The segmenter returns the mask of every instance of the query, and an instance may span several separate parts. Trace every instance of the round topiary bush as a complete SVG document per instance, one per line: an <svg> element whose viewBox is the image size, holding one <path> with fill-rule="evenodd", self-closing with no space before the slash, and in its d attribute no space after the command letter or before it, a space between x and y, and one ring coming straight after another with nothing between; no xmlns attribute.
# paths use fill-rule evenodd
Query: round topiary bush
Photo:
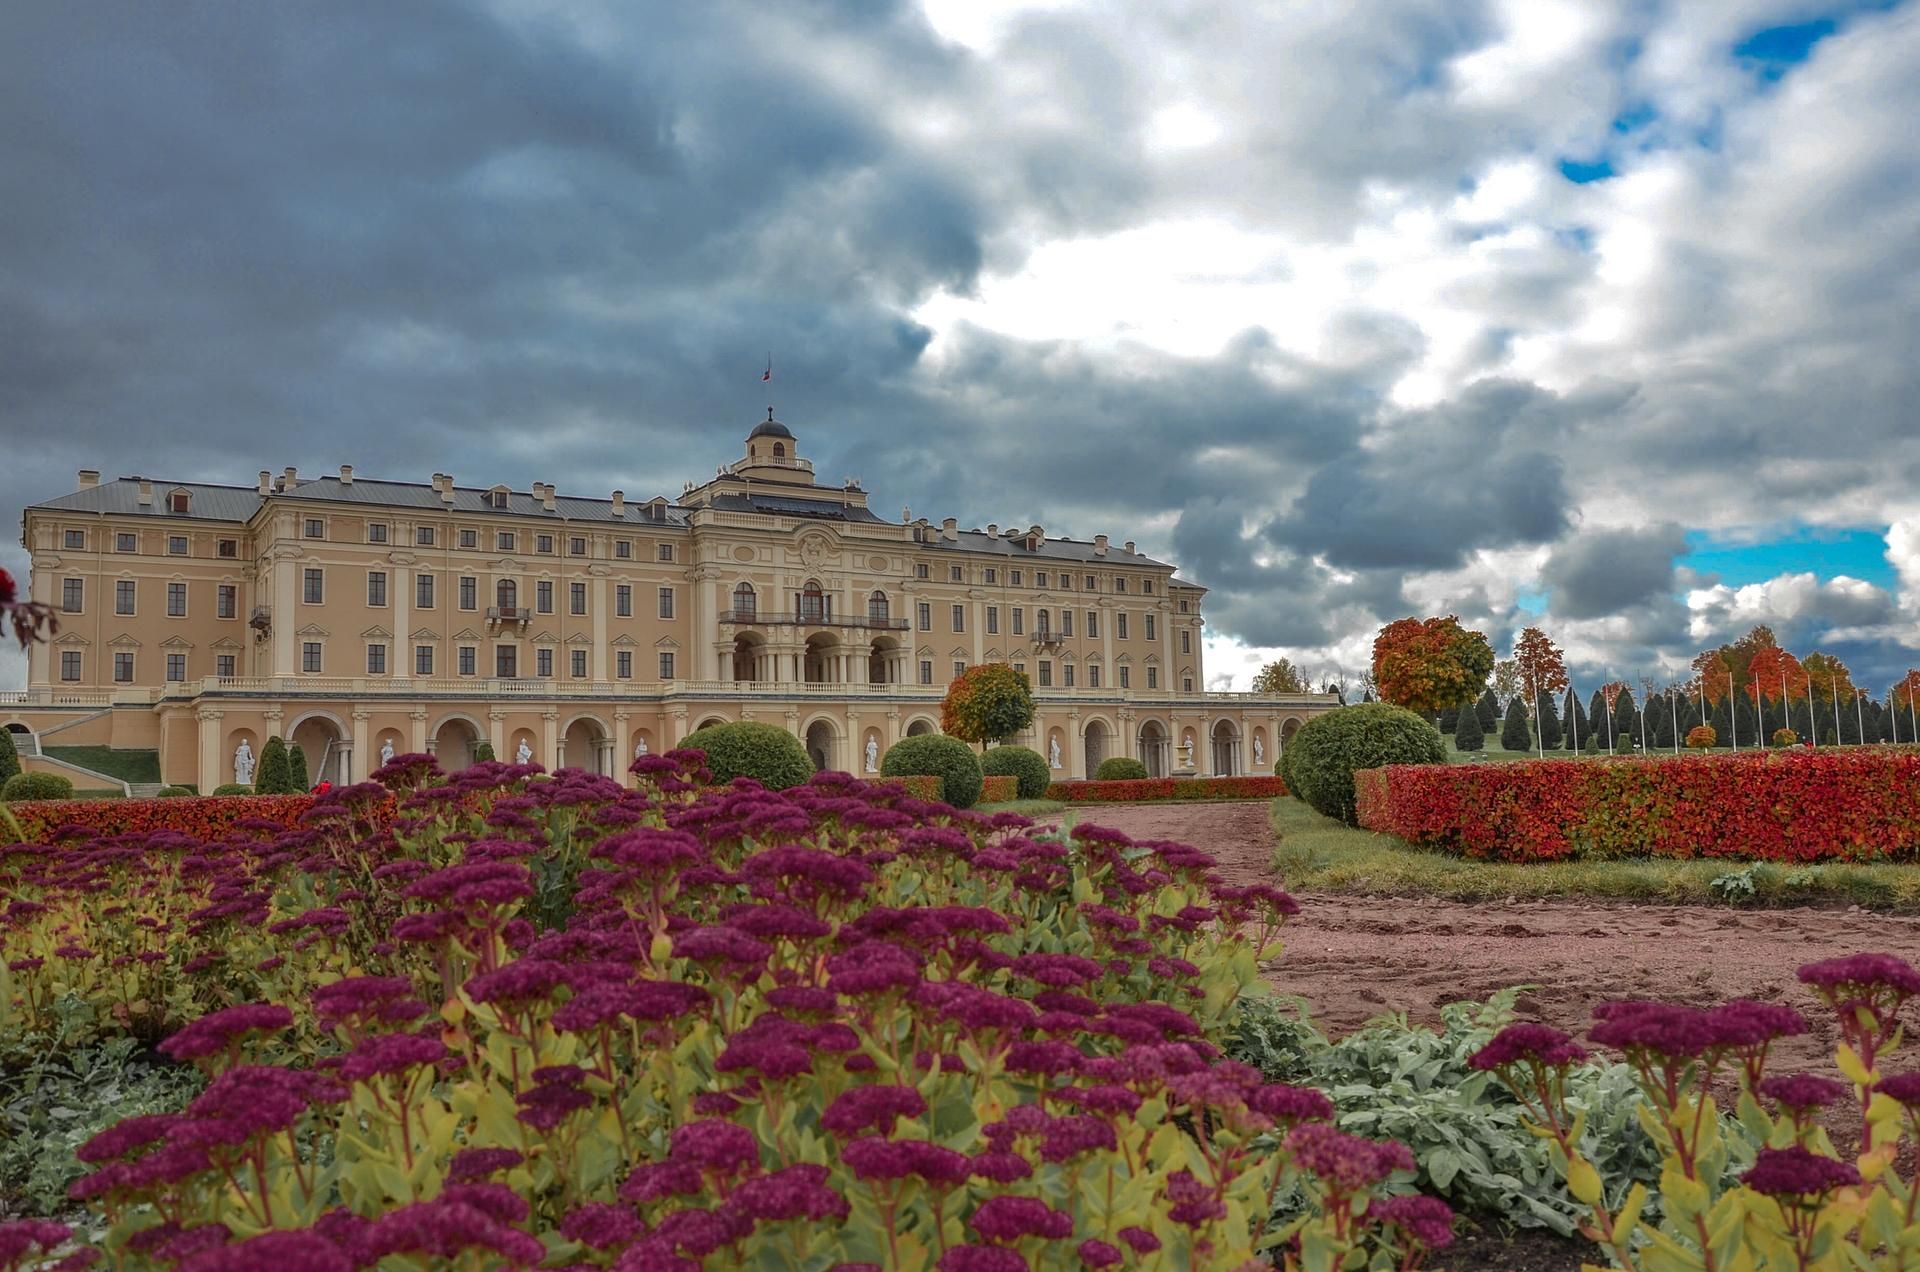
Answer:
<svg viewBox="0 0 1920 1272"><path fill-rule="evenodd" d="M1690 749L1709 749L1717 745L1717 732L1712 725L1702 724L1689 729L1683 744Z"/></svg>
<svg viewBox="0 0 1920 1272"><path fill-rule="evenodd" d="M1141 761L1128 757L1115 756L1103 760L1098 766L1094 776L1097 781L1145 780L1148 776L1148 771Z"/></svg>
<svg viewBox="0 0 1920 1272"><path fill-rule="evenodd" d="M943 779L943 800L956 808L970 808L979 798L983 777L981 761L967 744L956 738L935 734L904 738L888 750L881 766L882 776L933 775Z"/></svg>
<svg viewBox="0 0 1920 1272"><path fill-rule="evenodd" d="M474 745L472 754L475 763L497 760L495 751L490 741L483 741Z"/></svg>
<svg viewBox="0 0 1920 1272"><path fill-rule="evenodd" d="M1324 815L1352 824L1355 818L1355 771L1391 764L1445 764L1447 752L1436 726L1409 710L1378 703L1342 707L1313 719L1298 731L1289 747L1288 782L1304 801Z"/></svg>
<svg viewBox="0 0 1920 1272"><path fill-rule="evenodd" d="M73 797L74 785L68 778L57 774L34 772L22 772L10 777L0 789L0 802L67 799Z"/></svg>
<svg viewBox="0 0 1920 1272"><path fill-rule="evenodd" d="M156 797L163 798L192 797L197 796L197 792L190 787L178 785L168 785L159 790Z"/></svg>
<svg viewBox="0 0 1920 1272"><path fill-rule="evenodd" d="M1044 757L1029 748L1011 745L995 746L985 752L980 761L983 774L989 776L1014 776L1017 781L1017 796L1021 799L1042 799L1053 778Z"/></svg>
<svg viewBox="0 0 1920 1272"><path fill-rule="evenodd" d="M753 778L770 789L783 789L807 782L814 772L813 764L799 738L774 725L748 721L714 725L694 731L679 746L705 752L707 766L716 782L725 783L742 776Z"/></svg>
<svg viewBox="0 0 1920 1272"><path fill-rule="evenodd" d="M229 783L216 786L212 792L213 796L249 796L255 793L251 786L240 784Z"/></svg>

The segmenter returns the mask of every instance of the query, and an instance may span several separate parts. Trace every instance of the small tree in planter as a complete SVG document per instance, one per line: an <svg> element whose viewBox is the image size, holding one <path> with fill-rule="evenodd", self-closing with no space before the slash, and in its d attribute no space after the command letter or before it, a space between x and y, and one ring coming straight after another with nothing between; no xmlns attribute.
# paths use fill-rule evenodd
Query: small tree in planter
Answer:
<svg viewBox="0 0 1920 1272"><path fill-rule="evenodd" d="M1020 734L1031 726L1036 712L1028 676L1005 663L987 663L968 668L951 682L941 709L941 729L944 734L975 745L1001 741Z"/></svg>

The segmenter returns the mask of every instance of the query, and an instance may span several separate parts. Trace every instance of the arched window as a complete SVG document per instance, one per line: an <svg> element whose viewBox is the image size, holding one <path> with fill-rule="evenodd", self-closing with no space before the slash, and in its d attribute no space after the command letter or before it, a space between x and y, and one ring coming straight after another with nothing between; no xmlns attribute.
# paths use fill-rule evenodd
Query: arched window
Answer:
<svg viewBox="0 0 1920 1272"><path fill-rule="evenodd" d="M884 624L888 622L890 613L888 597L883 591L877 590L870 595L868 603L868 614L870 622L878 624Z"/></svg>
<svg viewBox="0 0 1920 1272"><path fill-rule="evenodd" d="M496 605L503 610L513 610L517 604L517 584L512 580L500 580L496 588Z"/></svg>
<svg viewBox="0 0 1920 1272"><path fill-rule="evenodd" d="M825 599L822 587L816 580L808 580L800 597L800 616L803 621L820 621L824 617L825 607Z"/></svg>
<svg viewBox="0 0 1920 1272"><path fill-rule="evenodd" d="M733 593L733 613L735 622L754 622L757 614L757 595L754 588L748 583L743 581L736 586Z"/></svg>
<svg viewBox="0 0 1920 1272"><path fill-rule="evenodd" d="M786 450L783 443L775 442L772 448L772 455L777 459L786 457Z"/></svg>

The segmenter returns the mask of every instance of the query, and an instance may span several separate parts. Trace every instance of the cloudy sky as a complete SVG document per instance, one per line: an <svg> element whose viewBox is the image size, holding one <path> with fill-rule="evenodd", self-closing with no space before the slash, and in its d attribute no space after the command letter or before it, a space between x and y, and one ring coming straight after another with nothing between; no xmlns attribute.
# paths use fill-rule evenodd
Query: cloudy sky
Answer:
<svg viewBox="0 0 1920 1272"><path fill-rule="evenodd" d="M1356 673L1382 620L1454 611L1506 651L1517 628L1536 621L1568 647L1582 673L1673 674L1699 649L1767 620L1798 650L1837 649L1865 683L1885 686L1920 656L1920 0L1211 0L711 0L273 5L124 3L0 5L0 512L73 489L76 469L250 483L257 468L357 466L368 475L669 494L731 457L767 402L759 374L773 351L775 403L827 479L858 473L882 510L1135 539L1208 587L1213 682L1241 686L1266 656ZM25 566L10 534L0 565Z"/></svg>

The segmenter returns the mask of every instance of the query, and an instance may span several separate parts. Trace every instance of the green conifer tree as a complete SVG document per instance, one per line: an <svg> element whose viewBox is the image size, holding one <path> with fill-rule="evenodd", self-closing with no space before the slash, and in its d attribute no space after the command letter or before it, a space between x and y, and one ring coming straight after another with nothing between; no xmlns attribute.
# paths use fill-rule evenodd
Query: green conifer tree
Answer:
<svg viewBox="0 0 1920 1272"><path fill-rule="evenodd" d="M1454 745L1457 750L1463 752L1478 752L1484 747L1484 735L1478 711L1474 709L1462 709L1459 714L1454 735Z"/></svg>
<svg viewBox="0 0 1920 1272"><path fill-rule="evenodd" d="M1617 695L1612 707L1612 719L1617 752L1625 753L1634 750L1640 742L1640 725L1638 709L1631 688L1623 690Z"/></svg>
<svg viewBox="0 0 1920 1272"><path fill-rule="evenodd" d="M1523 698L1517 694L1508 707L1501 732L1501 745L1504 750L1523 752L1533 750L1533 738Z"/></svg>
<svg viewBox="0 0 1920 1272"><path fill-rule="evenodd" d="M1587 726L1582 741L1582 749L1589 751L1603 751L1608 749L1610 736L1608 729L1609 714L1602 691L1596 689L1592 694L1587 705Z"/></svg>
<svg viewBox="0 0 1920 1272"><path fill-rule="evenodd" d="M1674 724L1675 720L1670 695L1662 694L1654 698L1648 705L1646 710L1649 720L1648 734L1651 746L1660 750L1671 750L1675 742Z"/></svg>
<svg viewBox="0 0 1920 1272"><path fill-rule="evenodd" d="M1483 694L1475 705L1483 734L1500 726L1501 719L1501 707L1497 696L1490 687Z"/></svg>
<svg viewBox="0 0 1920 1272"><path fill-rule="evenodd" d="M1562 711L1563 733L1563 745L1570 754L1583 749L1583 742L1588 726L1584 705L1570 688L1564 697Z"/></svg>
<svg viewBox="0 0 1920 1272"><path fill-rule="evenodd" d="M296 793L292 787L290 764L286 743L279 735L270 736L262 747L254 775L254 789L257 794L279 794Z"/></svg>
<svg viewBox="0 0 1920 1272"><path fill-rule="evenodd" d="M4 785L7 780L21 772L21 767L11 731L0 729L0 785Z"/></svg>
<svg viewBox="0 0 1920 1272"><path fill-rule="evenodd" d="M1458 706L1440 711L1438 719L1439 730L1444 734L1452 734L1455 730L1460 712Z"/></svg>
<svg viewBox="0 0 1920 1272"><path fill-rule="evenodd" d="M1537 724L1540 748L1545 751L1556 751L1562 746L1562 730L1559 716L1552 694L1541 694L1540 699Z"/></svg>
<svg viewBox="0 0 1920 1272"><path fill-rule="evenodd" d="M289 782L295 794L308 791L312 785L309 775L309 767L303 748L297 742L288 749Z"/></svg>

